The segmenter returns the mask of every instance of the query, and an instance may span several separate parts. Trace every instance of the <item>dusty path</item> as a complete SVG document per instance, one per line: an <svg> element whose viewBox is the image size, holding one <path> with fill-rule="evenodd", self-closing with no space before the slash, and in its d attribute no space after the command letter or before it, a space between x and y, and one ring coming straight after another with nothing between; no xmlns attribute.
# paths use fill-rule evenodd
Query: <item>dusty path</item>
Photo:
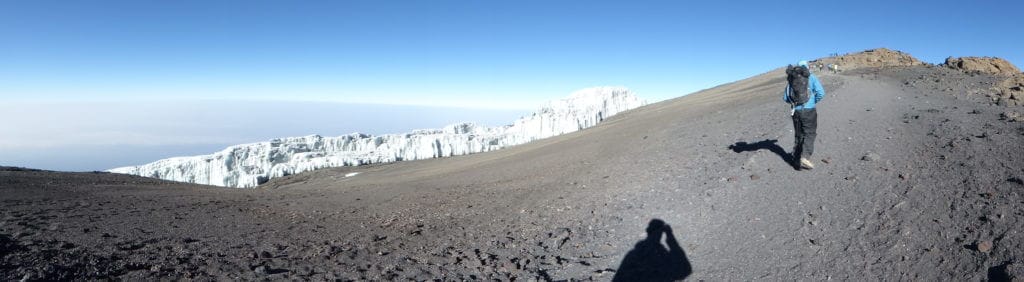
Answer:
<svg viewBox="0 0 1024 282"><path fill-rule="evenodd" d="M998 120L1004 108L963 93L986 88L994 79L933 67L864 70L822 77L829 94L820 107L815 171L796 171L787 164L783 153L792 147L792 125L780 96L783 82L780 70L625 113L588 130L487 154L368 167L328 169L276 179L257 191L198 187L117 175L0 171L1 202L0 245L5 250L0 271L3 279L126 278L354 279L539 280L583 279L610 280L617 274L654 270L646 279L687 277L706 280L949 279L983 280L1021 274L1022 210L1024 125ZM644 241L649 221L658 218L669 224L680 248ZM692 266L692 273L684 273L680 258ZM342 177L350 171L362 172L354 177Z"/></svg>

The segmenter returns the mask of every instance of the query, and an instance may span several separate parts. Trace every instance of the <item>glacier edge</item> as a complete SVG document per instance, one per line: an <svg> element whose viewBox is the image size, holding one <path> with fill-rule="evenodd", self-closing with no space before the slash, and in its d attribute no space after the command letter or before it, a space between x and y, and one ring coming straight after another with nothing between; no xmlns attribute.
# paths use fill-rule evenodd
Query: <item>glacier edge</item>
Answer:
<svg viewBox="0 0 1024 282"><path fill-rule="evenodd" d="M415 130L405 134L386 134L377 136L355 133L334 137L323 137L319 135L279 138L268 141L230 146L213 154L162 159L148 164L115 168L107 172L130 174L182 182L240 188L251 188L274 178L322 168L436 158L486 152L580 130L593 126L614 115L646 104L625 87L606 87L585 88L572 93L569 97L549 102L533 113L518 119L508 125L496 127L481 126L471 123L457 123L438 129Z"/></svg>

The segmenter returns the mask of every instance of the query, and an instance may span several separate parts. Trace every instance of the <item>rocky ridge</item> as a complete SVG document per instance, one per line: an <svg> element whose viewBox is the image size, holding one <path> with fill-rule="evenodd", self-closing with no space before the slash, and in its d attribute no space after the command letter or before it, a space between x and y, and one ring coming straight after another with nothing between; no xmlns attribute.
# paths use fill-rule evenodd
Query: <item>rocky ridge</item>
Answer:
<svg viewBox="0 0 1024 282"><path fill-rule="evenodd" d="M1001 58L995 57L951 57L946 59L942 66L972 75L986 74L1002 78L1000 82L986 89L974 89L975 93L980 93L990 98L993 103L1009 107L1024 106L1024 74L1013 64ZM811 64L838 64L843 71L864 68L905 67L930 65L919 60L909 54L899 51L882 48L877 48L839 56L827 57L814 60Z"/></svg>
<svg viewBox="0 0 1024 282"><path fill-rule="evenodd" d="M883 67L894 67L919 66L927 64L906 53L885 48L876 48L854 53L831 57L826 57L812 61L812 63L831 64L838 64L842 70L849 70L872 67L876 68Z"/></svg>

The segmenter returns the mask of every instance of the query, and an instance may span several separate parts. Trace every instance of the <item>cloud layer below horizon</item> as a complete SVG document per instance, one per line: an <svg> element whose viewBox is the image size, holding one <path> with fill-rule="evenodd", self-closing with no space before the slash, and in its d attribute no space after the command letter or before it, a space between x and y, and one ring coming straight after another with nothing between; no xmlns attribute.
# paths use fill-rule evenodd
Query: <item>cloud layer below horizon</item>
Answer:
<svg viewBox="0 0 1024 282"><path fill-rule="evenodd" d="M165 101L105 102L8 102L0 104L0 110L8 120L0 125L0 164L57 170L99 170L125 165L138 164L166 157L209 153L231 145L264 141L279 137L311 135L336 136L357 132L377 135L408 132L415 129L436 128L459 122L471 122L491 126L505 125L529 111L369 104L353 104L318 102L249 101Z"/></svg>

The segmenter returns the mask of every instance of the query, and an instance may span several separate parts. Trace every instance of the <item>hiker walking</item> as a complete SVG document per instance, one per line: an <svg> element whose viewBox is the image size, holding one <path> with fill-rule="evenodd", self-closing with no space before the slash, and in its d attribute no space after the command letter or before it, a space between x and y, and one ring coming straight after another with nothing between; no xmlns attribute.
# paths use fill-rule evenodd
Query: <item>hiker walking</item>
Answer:
<svg viewBox="0 0 1024 282"><path fill-rule="evenodd" d="M817 77L808 70L807 61L800 61L797 66L790 65L787 69L787 86L783 100L791 105L791 115L793 120L795 135L795 142L793 153L794 167L801 169L813 169L814 165L809 158L813 154L817 123L817 113L814 106L824 98L825 91Z"/></svg>

